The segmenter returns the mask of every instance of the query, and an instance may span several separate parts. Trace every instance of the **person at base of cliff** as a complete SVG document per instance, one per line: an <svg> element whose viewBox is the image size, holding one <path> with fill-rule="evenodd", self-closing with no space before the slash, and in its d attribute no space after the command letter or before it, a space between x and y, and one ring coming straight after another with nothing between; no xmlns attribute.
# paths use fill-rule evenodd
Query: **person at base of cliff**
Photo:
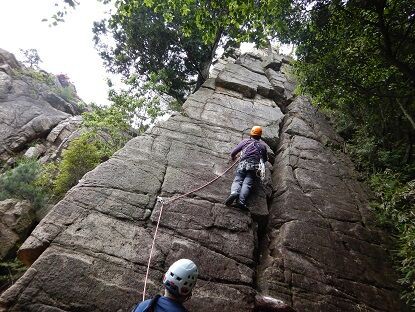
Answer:
<svg viewBox="0 0 415 312"><path fill-rule="evenodd" d="M198 275L198 269L194 262L188 259L180 259L172 264L164 275L163 278L163 286L165 287L164 296L158 295L151 299L146 300L142 302L135 307L132 312L187 312L186 308L182 304L191 298L193 289L196 283Z"/></svg>
<svg viewBox="0 0 415 312"><path fill-rule="evenodd" d="M250 138L242 140L231 152L231 157L233 161L236 159L236 155L241 151L240 162L237 167L234 180L231 186L230 194L224 203L228 206L231 206L236 199L236 206L245 210L247 209L246 202L255 180L257 180L256 175L260 162L265 163L267 160L267 149L265 143L261 141L262 129L260 126L253 126L250 132Z"/></svg>

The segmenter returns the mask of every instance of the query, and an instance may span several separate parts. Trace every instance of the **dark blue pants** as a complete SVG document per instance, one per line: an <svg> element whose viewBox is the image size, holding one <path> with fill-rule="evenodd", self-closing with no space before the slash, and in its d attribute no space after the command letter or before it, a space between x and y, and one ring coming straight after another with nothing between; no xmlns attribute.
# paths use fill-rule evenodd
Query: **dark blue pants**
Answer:
<svg viewBox="0 0 415 312"><path fill-rule="evenodd" d="M256 178L256 171L254 170L246 170L246 168L240 168L239 165L236 171L235 177L231 186L231 195L239 195L239 202L244 205L246 205L246 201L253 186L254 182Z"/></svg>

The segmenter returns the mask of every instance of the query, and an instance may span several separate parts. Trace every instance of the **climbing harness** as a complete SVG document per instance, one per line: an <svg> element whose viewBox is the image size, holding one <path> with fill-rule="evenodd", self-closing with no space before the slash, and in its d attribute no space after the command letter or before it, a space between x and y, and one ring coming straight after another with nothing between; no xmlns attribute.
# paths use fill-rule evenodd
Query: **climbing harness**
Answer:
<svg viewBox="0 0 415 312"><path fill-rule="evenodd" d="M260 179L262 183L265 179L266 174L265 165L265 164L262 159L260 154L259 156L260 160L260 162L259 163L253 162L249 160L241 160L246 150L251 146L255 146L256 150L256 151L259 155L259 153L259 149L256 144L260 144L258 142L254 141L250 143L241 151L241 153L239 158L241 161L238 165L238 169L242 170L244 169L248 171L252 170L256 170L256 174Z"/></svg>
<svg viewBox="0 0 415 312"><path fill-rule="evenodd" d="M191 194L203 189L211 184L227 173L230 169L234 167L235 165L239 160L238 158L237 160L232 163L230 167L229 167L222 173L221 174L210 181L199 187L193 190L166 201L161 197L157 197L157 201L161 203L160 210L156 226L150 251L146 274L145 276L143 294L143 302L145 299L147 282L148 278L151 261L152 256L154 248L156 238L163 209L164 206L170 204L179 199L186 197Z"/></svg>

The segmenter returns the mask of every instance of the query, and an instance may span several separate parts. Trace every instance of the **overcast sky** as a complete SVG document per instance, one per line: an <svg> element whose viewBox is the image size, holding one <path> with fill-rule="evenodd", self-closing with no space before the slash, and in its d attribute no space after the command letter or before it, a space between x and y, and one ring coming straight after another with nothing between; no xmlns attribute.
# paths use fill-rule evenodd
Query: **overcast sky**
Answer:
<svg viewBox="0 0 415 312"><path fill-rule="evenodd" d="M65 22L53 27L48 27L48 23L40 20L50 17L55 11L54 0L0 0L0 48L4 49L15 54L19 59L19 48L26 49L32 48L37 49L42 62L39 67L54 74L63 73L67 74L76 87L79 95L86 103L93 102L100 104L107 104L107 96L106 73L100 58L94 48L92 38L92 22L103 18L108 7L101 4L95 0L79 1L82 3L74 10L70 10Z"/></svg>
<svg viewBox="0 0 415 312"><path fill-rule="evenodd" d="M15 54L17 58L21 60L20 49L37 49L42 62L39 67L53 74L66 73L76 87L78 94L85 102L108 105L107 95L108 89L106 82L107 75L98 52L94 49L92 27L94 22L102 19L109 15L105 12L110 9L110 5L104 5L95 0L82 0L75 10L69 10L64 22L50 28L47 22L41 22L45 18L49 18L57 9L54 4L64 2L61 0L0 0L0 48L4 49ZM244 50L253 45L244 45ZM119 78L110 77L117 82Z"/></svg>

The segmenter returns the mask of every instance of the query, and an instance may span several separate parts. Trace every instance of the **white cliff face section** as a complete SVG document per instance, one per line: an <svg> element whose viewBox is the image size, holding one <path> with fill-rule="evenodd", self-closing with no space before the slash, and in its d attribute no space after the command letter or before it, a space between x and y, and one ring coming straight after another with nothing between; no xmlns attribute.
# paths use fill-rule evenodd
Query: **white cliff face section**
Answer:
<svg viewBox="0 0 415 312"><path fill-rule="evenodd" d="M151 243L160 207L156 202L157 195L168 199L199 187L223 172L229 165L229 152L247 133L253 124L264 126L264 139L278 154L274 164L272 201L260 186L249 202L250 214L221 204L228 194L234 173L229 173L206 188L164 208L148 283L148 293L153 295L159 291L162 275L172 262L180 258L190 258L199 265L200 277L192 299L186 305L191 311L254 311L257 292L282 300L273 306L275 311L289 311L288 304L301 311L350 311L351 306L368 306L377 311L373 304L364 297L337 285L340 280L353 284L350 279L364 277L350 274L350 268L358 261L360 272L367 272L368 279L355 281L359 286L374 280L371 292L383 297L384 305L397 306L395 293L382 287L391 280L381 274L387 269L384 261L381 247L369 228L364 192L353 185L353 198L361 198L346 205L336 195L341 189L331 187L354 180L350 175L337 184L331 181L347 168L336 166L338 174L315 180L309 172L315 171L314 176L329 175L336 157L324 144L330 140L337 142L334 134L326 131L326 124L314 124L309 130L306 126L313 111L305 100L299 99L286 108L293 98L294 83L287 78L285 60L278 56L264 58L254 55L243 55L232 64L226 64L215 79L210 79L185 102L183 114L177 114L145 134L132 140L109 160L87 174L43 220L20 249L19 257L31 267L21 279L0 297L0 311L130 311L135 302L140 300ZM326 254L338 260L328 267ZM310 279L316 271L324 277ZM288 112L285 118L278 105ZM338 299L347 303L333 305ZM306 134L294 135L304 129ZM328 161L323 152L331 155ZM290 167L295 174L288 175ZM292 145L299 140L297 149ZM310 192L316 192L314 200Z"/></svg>

